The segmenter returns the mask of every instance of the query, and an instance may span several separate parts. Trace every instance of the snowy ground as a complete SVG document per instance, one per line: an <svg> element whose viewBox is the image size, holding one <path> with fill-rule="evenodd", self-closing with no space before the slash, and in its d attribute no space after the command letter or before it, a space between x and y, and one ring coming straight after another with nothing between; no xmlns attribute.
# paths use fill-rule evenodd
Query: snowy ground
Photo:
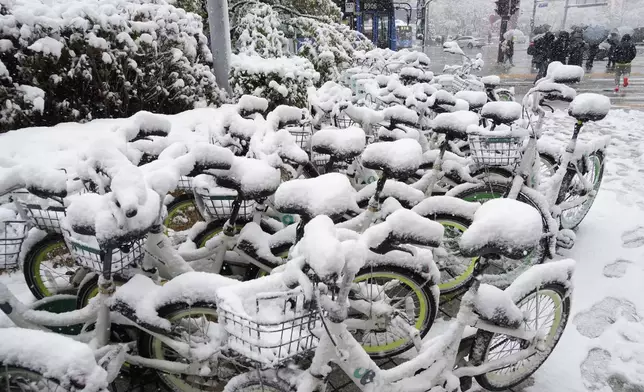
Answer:
<svg viewBox="0 0 644 392"><path fill-rule="evenodd" d="M582 138L610 134L613 138L608 151L607 162L602 188L589 214L578 230L576 246L566 255L578 261L573 302L573 316L561 341L549 360L521 390L569 392L577 391L624 392L644 391L644 297L641 293L644 280L644 112L614 110L603 122L588 125L582 132ZM41 162L70 162L74 155L62 152L70 146L81 146L93 139L111 139L110 130L118 126L118 120L103 120L84 125L64 124L55 128L23 130L0 135L0 157L18 160L37 160ZM169 117L178 132L192 131L201 121L205 124L213 121L215 111L205 110ZM565 139L572 129L573 121L563 111L552 114L547 127L549 136ZM10 288L24 300L30 299L21 273L10 275L0 275L0 280L10 283ZM0 315L0 326L7 323L6 317Z"/></svg>

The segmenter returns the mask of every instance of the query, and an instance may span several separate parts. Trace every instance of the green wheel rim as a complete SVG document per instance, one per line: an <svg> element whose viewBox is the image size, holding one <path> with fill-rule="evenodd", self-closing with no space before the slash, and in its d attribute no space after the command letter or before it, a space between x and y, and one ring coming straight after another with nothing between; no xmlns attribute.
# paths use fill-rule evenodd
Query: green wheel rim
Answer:
<svg viewBox="0 0 644 392"><path fill-rule="evenodd" d="M381 278L385 279L396 280L405 285L413 292L418 302L418 307L419 311L415 325L416 329L421 330L423 326L424 321L427 316L429 306L427 300L420 287L414 282L398 274L382 272L374 272L372 273L367 273L361 276L356 277L353 283L358 283L367 280ZM402 339L397 339L390 343L371 345L362 344L363 349L370 354L380 353L388 351L394 351L410 341L407 337Z"/></svg>
<svg viewBox="0 0 644 392"><path fill-rule="evenodd" d="M31 273L34 279L35 284L38 290L42 293L45 298L53 295L50 289L46 286L42 276L41 270L43 266L43 262L47 261L48 255L61 248L65 248L65 253L68 253L66 243L62 240L52 243L40 250L34 258L34 261L31 266ZM67 290L60 292L63 293L67 291ZM59 292L54 294L60 294ZM71 291L72 287L69 288Z"/></svg>
<svg viewBox="0 0 644 392"><path fill-rule="evenodd" d="M175 387L174 390L184 392L204 392L208 391L221 390L223 385L215 384L217 385L208 385L198 384L196 387L186 382L182 376L168 373L159 372L162 378ZM209 308L196 307L180 310L166 320L173 322L177 321L183 318L191 317L202 318L210 322L217 322L218 316L215 309ZM181 362L184 358L180 356L171 349L163 344L159 339L153 338L151 347L152 351L151 355L153 359L176 361ZM171 354L169 359L166 354ZM214 387L215 389L207 388Z"/></svg>
<svg viewBox="0 0 644 392"><path fill-rule="evenodd" d="M180 226L180 229L176 230L173 227L174 220L181 215L187 216L189 217L194 214L188 209L194 209L194 213L199 217L198 221L202 220L195 203L194 200L186 200L177 204L169 211L167 216L164 221L164 226L173 230L178 231L185 230L193 226L196 221L193 222L188 219L188 222Z"/></svg>
<svg viewBox="0 0 644 392"><path fill-rule="evenodd" d="M211 229L211 231L200 240L198 244L196 244L198 248L206 247L205 246L205 244L211 239L223 231L223 225L222 227L218 227ZM235 225L235 233L239 233L244 226L242 225Z"/></svg>
<svg viewBox="0 0 644 392"><path fill-rule="evenodd" d="M442 270L441 271L441 282L438 287L441 293L448 292L463 285L471 277L477 262L478 258L476 257L470 259L470 262L465 270L462 274L455 276L451 279L447 281L443 281ZM440 219L437 223L441 223L445 227L446 231L450 229L454 229L460 231L462 234L467 228L461 224L453 221Z"/></svg>

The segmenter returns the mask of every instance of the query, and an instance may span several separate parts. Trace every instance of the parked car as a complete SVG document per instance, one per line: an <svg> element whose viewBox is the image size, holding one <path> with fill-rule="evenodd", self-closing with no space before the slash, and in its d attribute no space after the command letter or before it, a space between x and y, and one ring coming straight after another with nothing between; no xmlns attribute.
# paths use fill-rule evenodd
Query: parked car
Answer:
<svg viewBox="0 0 644 392"><path fill-rule="evenodd" d="M486 42L484 40L470 36L461 36L456 39L460 47L466 47L470 49L474 48L475 47L480 48L485 45Z"/></svg>

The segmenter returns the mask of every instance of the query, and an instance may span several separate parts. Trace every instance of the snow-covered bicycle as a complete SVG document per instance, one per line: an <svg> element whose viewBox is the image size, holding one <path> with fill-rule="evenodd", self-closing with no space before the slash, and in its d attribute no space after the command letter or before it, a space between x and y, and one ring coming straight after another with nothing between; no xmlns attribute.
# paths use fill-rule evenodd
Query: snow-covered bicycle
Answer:
<svg viewBox="0 0 644 392"><path fill-rule="evenodd" d="M221 323L228 333L228 346L243 356L255 369L234 378L227 384L225 392L264 391L323 391L331 370L330 363L337 365L361 391L415 391L452 392L469 390L472 376L487 390L501 391L521 383L540 367L558 343L567 323L570 311L571 278L575 261L565 260L532 267L504 291L474 280L463 298L458 315L443 333L419 345L419 355L391 369L381 369L365 352L349 332L352 321L347 308L347 301L351 299L353 275L363 261L361 247L377 249L389 242L413 239L414 245L433 246L440 242L440 230L435 230L429 221L419 221L406 217L407 226L386 221L349 240L342 234L335 231L331 222L319 216L308 225L303 240L295 251L296 257L285 267L298 276L303 305L292 302L289 311L267 322L265 313L254 306L255 299L245 300L245 292L234 287L220 294ZM459 242L464 252L487 259L499 254L515 258L520 257L540 242L542 222L538 212L527 205L511 200L498 200L479 207L472 225ZM310 367L304 371L288 365L293 359L314 350ZM501 222L510 222L522 228L519 233L507 231ZM321 252L317 243L322 236L332 252ZM469 326L478 329L473 338L462 340ZM485 261L474 271L477 277ZM339 287L329 292L328 287Z"/></svg>
<svg viewBox="0 0 644 392"><path fill-rule="evenodd" d="M585 123L603 119L610 111L610 99L593 93L581 94L575 97L574 90L564 85L545 81L536 85L526 96L525 101L539 118L535 127L528 130L529 138L526 146L522 148L526 130L489 131L476 127L468 131L474 156L485 166L512 166L519 163L510 179L502 179L498 176L491 180L475 184L464 184L456 187L447 194L467 200L483 202L497 197L507 197L521 200L537 208L542 214L544 221L544 233L543 244L540 251L541 258L554 255L556 245L566 248L573 247L575 236L571 229L577 226L585 216L593 202L600 185L603 171L603 153L610 139L604 138L586 144L578 143L577 138ZM571 138L560 159L560 163L555 173L541 184L538 182L541 166L538 156L537 139L540 135L544 112L542 106L544 98L570 101L569 114L577 119Z"/></svg>

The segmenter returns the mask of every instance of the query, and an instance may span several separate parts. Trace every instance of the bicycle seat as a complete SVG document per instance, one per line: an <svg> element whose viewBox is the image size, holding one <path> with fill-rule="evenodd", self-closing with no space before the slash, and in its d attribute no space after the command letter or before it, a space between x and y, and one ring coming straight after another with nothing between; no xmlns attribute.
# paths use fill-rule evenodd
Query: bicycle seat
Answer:
<svg viewBox="0 0 644 392"><path fill-rule="evenodd" d="M268 108L268 101L264 98L258 97L251 95L243 95L239 100L237 104L239 113L242 117L247 117L253 114L258 113L263 114Z"/></svg>
<svg viewBox="0 0 644 392"><path fill-rule="evenodd" d="M237 250L244 252L245 254L267 266L273 268L281 264L285 261L279 257L277 257L272 253L271 240L271 235L263 231L259 225L253 222L250 222L244 226L239 235L237 242ZM294 229L298 225L292 225ZM292 241L286 249L292 245Z"/></svg>
<svg viewBox="0 0 644 392"><path fill-rule="evenodd" d="M491 89L495 88L499 86L501 82L500 77L496 75L489 75L481 78L481 81L484 85L486 89Z"/></svg>
<svg viewBox="0 0 644 392"><path fill-rule="evenodd" d="M388 180L380 194L380 199L384 200L391 196L398 201L405 208L410 208L421 202L425 197L423 192L406 183L394 180ZM370 199L375 193L377 182L374 181L358 191L357 198L357 202L359 206L364 207L368 205Z"/></svg>
<svg viewBox="0 0 644 392"><path fill-rule="evenodd" d="M355 200L356 192L349 180L345 175L338 173L329 173L316 178L291 180L281 184L275 193L274 206L280 213L297 214L310 219L319 215L326 215L333 218L343 215L348 212L358 212L359 208Z"/></svg>
<svg viewBox="0 0 644 392"><path fill-rule="evenodd" d="M592 93L584 93L578 95L571 103L568 111L571 116L582 122L591 121L599 121L605 118L609 111L611 106L611 103L609 98L603 95Z"/></svg>
<svg viewBox="0 0 644 392"><path fill-rule="evenodd" d="M486 93L481 91L458 91L454 96L465 101L469 104L469 110L477 110L483 107L487 102L488 98Z"/></svg>
<svg viewBox="0 0 644 392"><path fill-rule="evenodd" d="M534 90L545 94L545 99L552 100L560 100L570 102L576 97L576 91L572 88L563 84L548 82L541 82L534 87Z"/></svg>
<svg viewBox="0 0 644 392"><path fill-rule="evenodd" d="M317 153L330 155L339 161L350 160L358 156L364 151L366 143L366 137L364 131L357 127L351 127L344 129L340 129L332 127L328 127L314 133L311 139L312 150Z"/></svg>
<svg viewBox="0 0 644 392"><path fill-rule="evenodd" d="M467 295L463 298L463 302L468 303L472 306L473 311L478 314L481 320L486 321L494 325L506 328L513 329L519 328L524 321L523 311L515 304L511 295L498 288L488 284L481 284L475 294L471 295Z"/></svg>
<svg viewBox="0 0 644 392"><path fill-rule="evenodd" d="M513 259L521 259L534 250L538 245L542 237L543 225L540 213L533 206L510 199L493 199L483 204L475 213L473 222L460 239L459 246L462 254L468 257L484 256L490 254L498 254Z"/></svg>
<svg viewBox="0 0 644 392"><path fill-rule="evenodd" d="M371 143L365 150L362 155L362 163L364 167L375 170L380 170L389 176L395 178L405 178L417 171L422 161L422 149L418 141L411 139L402 139L394 141Z"/></svg>
<svg viewBox="0 0 644 392"><path fill-rule="evenodd" d="M521 118L522 108L521 104L514 102L500 102L489 102L484 105L481 111L481 116L491 120L496 124L510 124Z"/></svg>
<svg viewBox="0 0 644 392"><path fill-rule="evenodd" d="M274 193L278 187L280 182L280 174L278 170L272 167L264 161L250 158L235 157L229 170L212 170L211 173L215 176L217 185L237 191L240 196L244 200L249 200L263 198L267 197Z"/></svg>
<svg viewBox="0 0 644 392"><path fill-rule="evenodd" d="M441 105L448 105L452 106L456 104L455 97L450 93L444 90L438 90L429 97L428 101L429 107L435 108Z"/></svg>
<svg viewBox="0 0 644 392"><path fill-rule="evenodd" d="M397 123L406 125L411 126L416 126L418 119L418 115L416 112L401 105L396 105L384 109L383 113L384 115L384 120L389 121L393 125Z"/></svg>
<svg viewBox="0 0 644 392"><path fill-rule="evenodd" d="M429 219L425 218L410 210L402 209L398 209L387 217L384 222L369 227L363 234L366 243L373 252L383 254L393 250L393 247L402 244L431 247L439 247L443 236L444 230L442 225Z"/></svg>
<svg viewBox="0 0 644 392"><path fill-rule="evenodd" d="M479 116L475 113L468 111L455 111L457 112L446 113L442 113L436 116L432 123L432 130L437 133L446 135L447 138L451 140L460 138L465 139L467 138L467 126L479 124Z"/></svg>

